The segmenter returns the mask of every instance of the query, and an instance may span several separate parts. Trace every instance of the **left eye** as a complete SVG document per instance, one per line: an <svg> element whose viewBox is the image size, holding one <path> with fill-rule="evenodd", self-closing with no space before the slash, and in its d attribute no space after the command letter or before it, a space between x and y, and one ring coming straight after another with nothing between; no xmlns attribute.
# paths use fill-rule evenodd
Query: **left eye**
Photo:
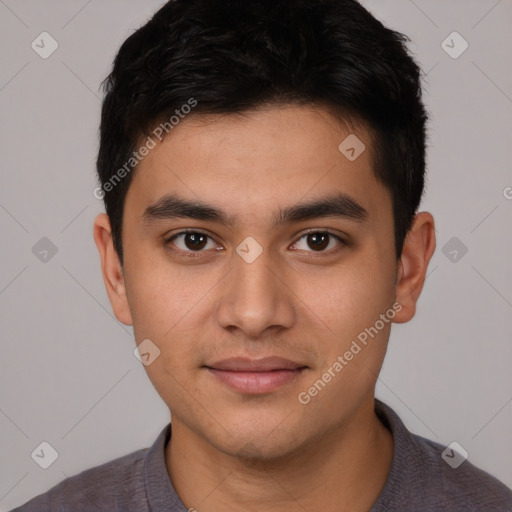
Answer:
<svg viewBox="0 0 512 512"><path fill-rule="evenodd" d="M312 249L314 253L315 252L324 252L328 248L333 248L329 247L333 238L342 245L344 245L344 241L338 236L334 234L327 231L313 231L305 234L292 246L300 250L308 250L308 247ZM302 240L306 240L305 241L306 248L298 246Z"/></svg>

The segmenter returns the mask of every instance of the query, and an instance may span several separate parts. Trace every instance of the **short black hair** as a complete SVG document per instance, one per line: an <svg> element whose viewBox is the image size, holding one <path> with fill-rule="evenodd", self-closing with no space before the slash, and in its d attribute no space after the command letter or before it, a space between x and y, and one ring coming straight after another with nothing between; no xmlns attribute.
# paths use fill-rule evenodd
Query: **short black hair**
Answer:
<svg viewBox="0 0 512 512"><path fill-rule="evenodd" d="M283 104L295 104L328 107L338 118L363 122L372 137L373 168L376 178L390 190L393 204L395 246L396 258L400 258L405 237L410 228L423 194L425 170L426 111L422 101L421 71L406 47L409 38L401 33L387 28L355 0L170 0L159 9L149 21L126 39L115 58L112 71L103 83L104 97L102 109L97 170L106 211L110 220L115 249L123 266L122 221L126 194L140 157L137 151L143 141L150 147L151 134L167 135L183 115L244 113L262 107Z"/></svg>

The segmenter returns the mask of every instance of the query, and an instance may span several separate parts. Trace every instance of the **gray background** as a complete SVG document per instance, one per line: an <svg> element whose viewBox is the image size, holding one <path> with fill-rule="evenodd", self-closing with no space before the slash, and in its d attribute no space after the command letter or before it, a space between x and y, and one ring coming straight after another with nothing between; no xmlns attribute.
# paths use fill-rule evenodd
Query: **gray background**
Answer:
<svg viewBox="0 0 512 512"><path fill-rule="evenodd" d="M96 185L94 169L101 98L98 85L108 75L113 57L123 40L164 2L135 0L0 0L0 110L1 122L0 225L1 230L0 309L1 348L0 367L0 509L10 509L73 474L150 444L168 420L168 412L132 351L135 346L131 329L114 319L101 276L99 258L92 236L92 220L104 207L91 193ZM512 0L445 1L374 0L363 2L382 22L411 36L411 48L427 74L424 95L431 115L427 194L422 207L436 217L438 243L416 317L408 324L394 326L386 362L378 384L378 396L397 410L411 430L444 444L457 440L469 453L469 460L512 486L512 272L511 199L512 79L510 60L512 33ZM58 459L45 471L29 455L44 440L58 450ZM43 30L49 32L60 46L48 59L42 59L30 46ZM440 44L455 30L470 44L467 50L454 60ZM58 248L42 262L32 249L45 236ZM448 41L455 51L460 50L460 40Z"/></svg>

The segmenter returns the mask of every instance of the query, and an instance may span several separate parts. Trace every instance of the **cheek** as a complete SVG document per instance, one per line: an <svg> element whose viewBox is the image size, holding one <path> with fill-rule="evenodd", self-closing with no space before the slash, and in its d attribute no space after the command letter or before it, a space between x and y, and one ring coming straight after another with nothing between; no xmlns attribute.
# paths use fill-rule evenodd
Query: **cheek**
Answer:
<svg viewBox="0 0 512 512"><path fill-rule="evenodd" d="M157 364L146 367L151 380L157 379L157 374L165 374L166 370L177 376L184 373L186 368L197 361L201 354L198 351L198 340L202 337L201 332L208 323L213 307L210 299L215 283L219 281L219 276L200 272L198 267L191 267L185 272L182 267L170 264L164 257L160 259L144 260L141 256L139 265L133 265L130 274L130 281L127 285L127 293L134 322L133 326L136 343L140 344L143 340L148 339L158 347L160 354Z"/></svg>
<svg viewBox="0 0 512 512"><path fill-rule="evenodd" d="M141 263L129 272L130 280L126 284L128 302L132 314L134 335L137 345L146 339L151 340L160 350L164 349L166 340L180 317L180 310L183 302L176 297L176 290L180 287L171 280L156 265L148 265Z"/></svg>
<svg viewBox="0 0 512 512"><path fill-rule="evenodd" d="M391 315L382 320L381 316L392 309L394 300L393 291L388 274L381 266L367 261L364 265L351 267L350 272L341 270L329 279L322 294L312 308L329 328L327 335L318 340L318 349L322 354L322 364L311 378L309 386L319 386L323 390L318 393L318 405L331 410L339 410L340 399L346 400L350 396L347 406L357 404L373 388L385 355L391 327ZM316 394L316 389L309 388Z"/></svg>
<svg viewBox="0 0 512 512"><path fill-rule="evenodd" d="M336 270L325 283L324 289L312 308L329 327L330 332L328 336L319 341L323 354L322 360L323 364L315 378L332 380L324 399L335 403L339 398L339 393L360 396L372 387L384 358L391 327L390 315L383 321L380 316L391 309L394 301L393 274L388 265L384 265L375 254L369 253L365 256L361 255L352 262Z"/></svg>
<svg viewBox="0 0 512 512"><path fill-rule="evenodd" d="M134 317L134 328L136 323L138 327L152 332L160 336L166 332L191 308L191 304L201 292L201 284L196 282L192 283L189 275L180 271L179 266L171 264L164 251L156 251L153 247L149 252L135 251L131 253L130 267L126 269L130 279L127 285L128 300ZM147 254L151 252L156 253L151 257ZM205 282L204 287L206 292L207 287Z"/></svg>
<svg viewBox="0 0 512 512"><path fill-rule="evenodd" d="M368 326L369 321L373 324L380 314L392 305L394 296L393 279L389 269L374 258L362 258L358 261L351 261L316 276L302 277L299 296L303 299L305 304L336 333L340 333L345 336L354 334Z"/></svg>

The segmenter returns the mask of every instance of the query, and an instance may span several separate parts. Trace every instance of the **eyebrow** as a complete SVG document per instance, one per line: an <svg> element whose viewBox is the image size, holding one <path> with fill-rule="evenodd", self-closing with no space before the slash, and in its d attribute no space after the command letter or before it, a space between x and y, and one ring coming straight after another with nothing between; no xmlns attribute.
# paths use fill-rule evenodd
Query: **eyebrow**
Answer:
<svg viewBox="0 0 512 512"><path fill-rule="evenodd" d="M274 216L272 230L284 224L316 219L323 217L339 217L358 222L363 222L369 218L368 211L354 199L345 193L340 193L313 200L305 203L293 205L279 210ZM237 216L229 215L223 210L197 200L187 200L172 194L167 194L151 205L146 208L142 216L143 223L148 226L162 220L185 218L215 222L230 227L236 224Z"/></svg>

